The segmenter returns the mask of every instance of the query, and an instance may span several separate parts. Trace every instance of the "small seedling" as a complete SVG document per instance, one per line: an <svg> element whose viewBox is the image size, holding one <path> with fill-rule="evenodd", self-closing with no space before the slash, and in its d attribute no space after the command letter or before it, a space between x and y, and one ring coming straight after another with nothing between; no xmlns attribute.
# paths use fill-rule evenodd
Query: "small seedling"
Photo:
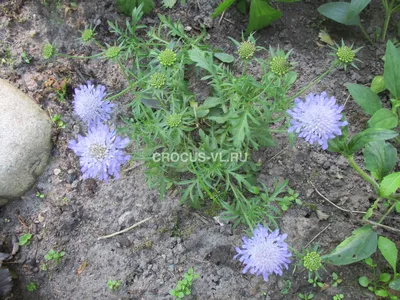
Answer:
<svg viewBox="0 0 400 300"><path fill-rule="evenodd" d="M19 241L19 245L21 246L25 245L29 246L30 244L30 239L32 238L32 234L28 233L25 234L21 236L20 235Z"/></svg>
<svg viewBox="0 0 400 300"><path fill-rule="evenodd" d="M37 197L41 199L45 198L45 195L41 193L38 191L36 194Z"/></svg>
<svg viewBox="0 0 400 300"><path fill-rule="evenodd" d="M288 294L291 287L291 282L290 280L286 280L284 283L284 286L281 291L281 294L284 295Z"/></svg>
<svg viewBox="0 0 400 300"><path fill-rule="evenodd" d="M22 52L21 54L21 58L23 62L24 61L26 64L30 64L32 59L26 52Z"/></svg>
<svg viewBox="0 0 400 300"><path fill-rule="evenodd" d="M194 273L194 269L192 267L188 269L187 273L184 274L184 278L181 280L179 280L175 288L170 290L169 293L177 299L181 299L188 295L190 295L193 282L193 280L198 278L200 274Z"/></svg>
<svg viewBox="0 0 400 300"><path fill-rule="evenodd" d="M40 266L40 269L43 271L47 271L47 265L44 263L43 262Z"/></svg>
<svg viewBox="0 0 400 300"><path fill-rule="evenodd" d="M344 299L344 295L342 294L337 294L333 296L333 300L337 300Z"/></svg>
<svg viewBox="0 0 400 300"><path fill-rule="evenodd" d="M33 292L37 290L37 288L38 288L36 283L34 282L30 282L26 287L29 292Z"/></svg>
<svg viewBox="0 0 400 300"><path fill-rule="evenodd" d="M298 294L299 298L300 298L304 300L308 300L313 298L314 296L315 295L311 293L309 294L304 294L300 293Z"/></svg>
<svg viewBox="0 0 400 300"><path fill-rule="evenodd" d="M338 273L333 272L331 276L333 281L332 285L333 287L337 287L339 283L340 284L343 280L336 274Z"/></svg>
<svg viewBox="0 0 400 300"><path fill-rule="evenodd" d="M44 257L46 261L53 261L57 264L59 263L62 258L65 254L65 252L64 251L60 251L58 252L52 249L44 256Z"/></svg>
<svg viewBox="0 0 400 300"><path fill-rule="evenodd" d="M107 285L110 291L111 290L115 290L119 289L119 288L121 285L121 281L119 280L109 280L107 281Z"/></svg>
<svg viewBox="0 0 400 300"><path fill-rule="evenodd" d="M55 114L52 118L53 123L55 123L57 127L57 129L62 129L66 127L66 124L61 120L61 116L59 114Z"/></svg>
<svg viewBox="0 0 400 300"><path fill-rule="evenodd" d="M313 285L313 287L317 287L317 286L321 288L324 286L324 283L317 280L319 279L318 276L315 276L313 280L313 278L310 278L309 277L308 282Z"/></svg>

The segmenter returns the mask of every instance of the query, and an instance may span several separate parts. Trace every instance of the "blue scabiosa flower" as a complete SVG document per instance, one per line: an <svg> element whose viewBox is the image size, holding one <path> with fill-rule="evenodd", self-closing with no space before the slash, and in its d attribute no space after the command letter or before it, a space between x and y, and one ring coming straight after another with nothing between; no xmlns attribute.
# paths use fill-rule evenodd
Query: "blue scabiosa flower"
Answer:
<svg viewBox="0 0 400 300"><path fill-rule="evenodd" d="M328 98L326 92L323 92L319 95L309 94L303 102L300 98L295 99L295 108L286 112L292 117L291 126L288 130L290 132L294 132L311 144L318 143L325 151L328 147L328 140L333 138L342 134L341 127L348 125L348 121L341 121L342 117L341 113L344 107L336 104L336 99L333 97Z"/></svg>
<svg viewBox="0 0 400 300"><path fill-rule="evenodd" d="M83 175L83 179L94 178L108 182L108 177L113 175L115 179L119 179L120 166L129 161L131 155L127 155L123 149L130 143L128 138L123 139L117 135L114 129L109 130L108 126L99 122L94 126L90 127L88 133L85 137L78 135L78 141L72 140L69 143L69 148L73 150L80 158L81 171Z"/></svg>
<svg viewBox="0 0 400 300"><path fill-rule="evenodd" d="M236 250L237 254L233 257L239 259L245 266L242 272L243 273L250 271L251 274L262 275L265 281L268 281L268 276L273 273L281 276L283 266L287 269L290 262L288 258L292 255L288 250L288 244L283 241L287 238L287 234L280 235L278 229L271 233L270 234L268 229L259 224L253 233L255 235L251 238L243 237L243 250L237 247Z"/></svg>
<svg viewBox="0 0 400 300"><path fill-rule="evenodd" d="M102 85L98 85L96 88L89 80L86 85L82 85L74 90L74 112L86 123L90 126L97 123L99 121L105 121L110 119L110 114L115 104L112 104L108 101L103 100L106 95L106 87Z"/></svg>

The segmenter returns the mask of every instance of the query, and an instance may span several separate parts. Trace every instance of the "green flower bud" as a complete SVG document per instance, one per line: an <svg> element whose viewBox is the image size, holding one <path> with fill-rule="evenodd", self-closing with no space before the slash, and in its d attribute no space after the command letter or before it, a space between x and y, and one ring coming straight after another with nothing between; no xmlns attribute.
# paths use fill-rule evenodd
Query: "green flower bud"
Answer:
<svg viewBox="0 0 400 300"><path fill-rule="evenodd" d="M174 64L177 58L176 53L169 49L165 49L165 50L161 52L158 56L159 61L161 65L166 66L170 66Z"/></svg>
<svg viewBox="0 0 400 300"><path fill-rule="evenodd" d="M286 74L287 73L288 73L290 66L287 60L284 56L277 56L273 57L270 63L270 70L275 74L281 76Z"/></svg>
<svg viewBox="0 0 400 300"><path fill-rule="evenodd" d="M247 59L245 60L252 58L256 49L254 44L248 41L245 41L240 44L238 52L240 58L243 59Z"/></svg>
<svg viewBox="0 0 400 300"><path fill-rule="evenodd" d="M321 257L318 253L314 251L315 252L309 252L304 256L303 260L303 264L306 269L310 271L314 271L318 270L321 266Z"/></svg>
<svg viewBox="0 0 400 300"><path fill-rule="evenodd" d="M166 78L165 80L165 76L161 73L154 73L150 78L150 86L151 86L158 89L162 88L165 84Z"/></svg>
<svg viewBox="0 0 400 300"><path fill-rule="evenodd" d="M55 54L55 50L54 46L49 43L48 43L44 45L42 49L42 57L45 59L50 59Z"/></svg>
<svg viewBox="0 0 400 300"><path fill-rule="evenodd" d="M88 28L89 29L86 29L82 32L81 37L82 41L85 42L85 43L90 41L94 36L94 32L93 30Z"/></svg>
<svg viewBox="0 0 400 300"><path fill-rule="evenodd" d="M166 120L166 124L171 128L176 127L181 123L182 119L181 115L177 114L172 114L168 116Z"/></svg>
<svg viewBox="0 0 400 300"><path fill-rule="evenodd" d="M336 55L341 62L348 64L352 63L354 58L355 58L355 52L350 47L346 46L341 46L343 47L338 48L336 54Z"/></svg>
<svg viewBox="0 0 400 300"><path fill-rule="evenodd" d="M113 58L117 57L119 55L120 51L121 51L119 46L112 46L108 48L105 53L105 56L110 59Z"/></svg>

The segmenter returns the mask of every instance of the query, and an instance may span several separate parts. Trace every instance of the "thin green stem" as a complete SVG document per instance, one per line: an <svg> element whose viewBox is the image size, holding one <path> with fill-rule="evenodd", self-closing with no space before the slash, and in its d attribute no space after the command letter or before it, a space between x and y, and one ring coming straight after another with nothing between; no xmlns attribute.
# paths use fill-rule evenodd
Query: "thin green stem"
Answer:
<svg viewBox="0 0 400 300"><path fill-rule="evenodd" d="M315 79L311 82L305 87L290 98L290 101L294 100L296 98L309 89L314 85L321 81L324 77L328 75L332 70L336 68L337 64L333 63L331 67L326 71L320 75Z"/></svg>
<svg viewBox="0 0 400 300"><path fill-rule="evenodd" d="M378 223L381 224L385 218L395 207L397 203L397 201L395 201L391 206L382 217L379 221Z"/></svg>
<svg viewBox="0 0 400 300"><path fill-rule="evenodd" d="M373 45L374 43L368 34L365 30L361 23L360 22L359 26L362 32L369 42Z"/></svg>
<svg viewBox="0 0 400 300"><path fill-rule="evenodd" d="M379 192L379 186L373 178L371 177L364 171L358 166L354 159L353 155L346 157L349 162L350 165L362 178L373 186L376 192Z"/></svg>
<svg viewBox="0 0 400 300"><path fill-rule="evenodd" d="M56 53L55 56L59 56L68 58L79 59L88 59L100 57L102 54L103 53L99 53L95 55L89 56L76 56L59 53Z"/></svg>
<svg viewBox="0 0 400 300"><path fill-rule="evenodd" d="M388 10L385 14L385 20L384 24L382 37L382 41L385 41L386 35L390 20L391 16L391 12L389 11Z"/></svg>
<svg viewBox="0 0 400 300"><path fill-rule="evenodd" d="M128 86L128 87L118 93L107 98L106 101L110 101L121 96L122 95L128 92L132 89L131 85Z"/></svg>

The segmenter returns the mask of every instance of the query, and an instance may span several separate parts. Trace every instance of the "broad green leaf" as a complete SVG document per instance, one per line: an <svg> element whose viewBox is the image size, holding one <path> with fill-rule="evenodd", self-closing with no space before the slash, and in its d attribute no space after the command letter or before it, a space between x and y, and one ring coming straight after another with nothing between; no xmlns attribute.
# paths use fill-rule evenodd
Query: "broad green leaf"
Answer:
<svg viewBox="0 0 400 300"><path fill-rule="evenodd" d="M251 0L249 18L249 22L245 34L248 35L254 31L264 28L270 25L274 21L280 18L282 14L282 12L271 7L266 0Z"/></svg>
<svg viewBox="0 0 400 300"><path fill-rule="evenodd" d="M203 108L212 108L224 103L224 99L223 98L213 97L207 97L204 102L200 107Z"/></svg>
<svg viewBox="0 0 400 300"><path fill-rule="evenodd" d="M347 17L350 19L357 17L360 13L371 1L372 0L352 0L349 7L349 11Z"/></svg>
<svg viewBox="0 0 400 300"><path fill-rule="evenodd" d="M139 6L143 3L143 7L142 9L144 13L148 13L152 11L155 6L153 0L117 0L117 3L121 11L125 14L131 17L133 9Z"/></svg>
<svg viewBox="0 0 400 300"><path fill-rule="evenodd" d="M198 48L194 48L194 49L188 51L189 55L189 57L192 61L196 63L196 67L197 66L204 69L208 71L209 73L214 74L214 67L213 63L212 58L209 58L210 53L208 52L203 51Z"/></svg>
<svg viewBox="0 0 400 300"><path fill-rule="evenodd" d="M390 281L391 277L392 276L388 273L381 273L379 276L379 281L383 282L387 283L386 282ZM378 240L378 248L379 246L379 238Z"/></svg>
<svg viewBox="0 0 400 300"><path fill-rule="evenodd" d="M237 10L242 14L247 14L248 10L248 5L247 0L239 0L237 3Z"/></svg>
<svg viewBox="0 0 400 300"><path fill-rule="evenodd" d="M390 110L385 108L381 108L373 114L372 118L368 121L368 126L372 128L379 128L392 129L396 127L398 123L398 119Z"/></svg>
<svg viewBox="0 0 400 300"><path fill-rule="evenodd" d="M375 141L389 140L397 136L399 134L396 132L391 130L379 128L369 128L365 130L352 137L348 145L348 154L352 154L358 151L364 147L364 146L370 142Z"/></svg>
<svg viewBox="0 0 400 300"><path fill-rule="evenodd" d="M347 83L346 86L350 93L353 98L356 102L363 110L366 114L372 115L378 110L383 107L382 106L382 105L379 97L370 89L364 86L352 83Z"/></svg>
<svg viewBox="0 0 400 300"><path fill-rule="evenodd" d="M378 94L386 90L385 85L384 76L380 75L374 77L371 83L371 85L370 89L376 94Z"/></svg>
<svg viewBox="0 0 400 300"><path fill-rule="evenodd" d="M384 69L384 75L385 87L393 94L395 99L400 99L400 49L396 49L396 48L390 40L387 43L386 49Z"/></svg>
<svg viewBox="0 0 400 300"><path fill-rule="evenodd" d="M368 287L369 281L370 283L369 279L365 276L361 276L358 281L361 286L364 287Z"/></svg>
<svg viewBox="0 0 400 300"><path fill-rule="evenodd" d="M225 63L230 63L234 62L234 57L232 55L225 53L219 52L221 53L215 53L214 56L221 61Z"/></svg>
<svg viewBox="0 0 400 300"><path fill-rule="evenodd" d="M351 236L347 238L341 243L329 254L322 256L322 260L327 263L335 265L345 265L360 261L370 256L376 252L377 244L377 233L372 230L372 226L368 225L363 227L359 228L353 232Z"/></svg>
<svg viewBox="0 0 400 300"><path fill-rule="evenodd" d="M395 147L390 144L383 141L374 141L367 144L364 150L365 168L372 173L375 178L380 181L394 168L398 160L397 151Z"/></svg>
<svg viewBox="0 0 400 300"><path fill-rule="evenodd" d="M387 297L389 295L387 291L383 289L377 289L379 290L375 290L374 292L376 296L383 297Z"/></svg>
<svg viewBox="0 0 400 300"><path fill-rule="evenodd" d="M224 0L224 1L219 4L219 5L211 15L212 18L214 18L220 15L227 9L231 6L233 5L236 0Z"/></svg>
<svg viewBox="0 0 400 300"><path fill-rule="evenodd" d="M176 4L177 0L163 0L163 5L167 8L171 8Z"/></svg>
<svg viewBox="0 0 400 300"><path fill-rule="evenodd" d="M322 5L318 8L318 12L328 18L345 25L359 25L360 23L360 18L358 15L353 17L349 16L350 8L350 3L344 2L330 2L332 3L327 3Z"/></svg>
<svg viewBox="0 0 400 300"><path fill-rule="evenodd" d="M389 287L394 290L399 291L400 291L400 278L398 278L394 280L389 283Z"/></svg>
<svg viewBox="0 0 400 300"><path fill-rule="evenodd" d="M383 197L387 197L394 193L395 192L400 188L400 172L396 172L391 174L384 177L380 185L380 196Z"/></svg>

